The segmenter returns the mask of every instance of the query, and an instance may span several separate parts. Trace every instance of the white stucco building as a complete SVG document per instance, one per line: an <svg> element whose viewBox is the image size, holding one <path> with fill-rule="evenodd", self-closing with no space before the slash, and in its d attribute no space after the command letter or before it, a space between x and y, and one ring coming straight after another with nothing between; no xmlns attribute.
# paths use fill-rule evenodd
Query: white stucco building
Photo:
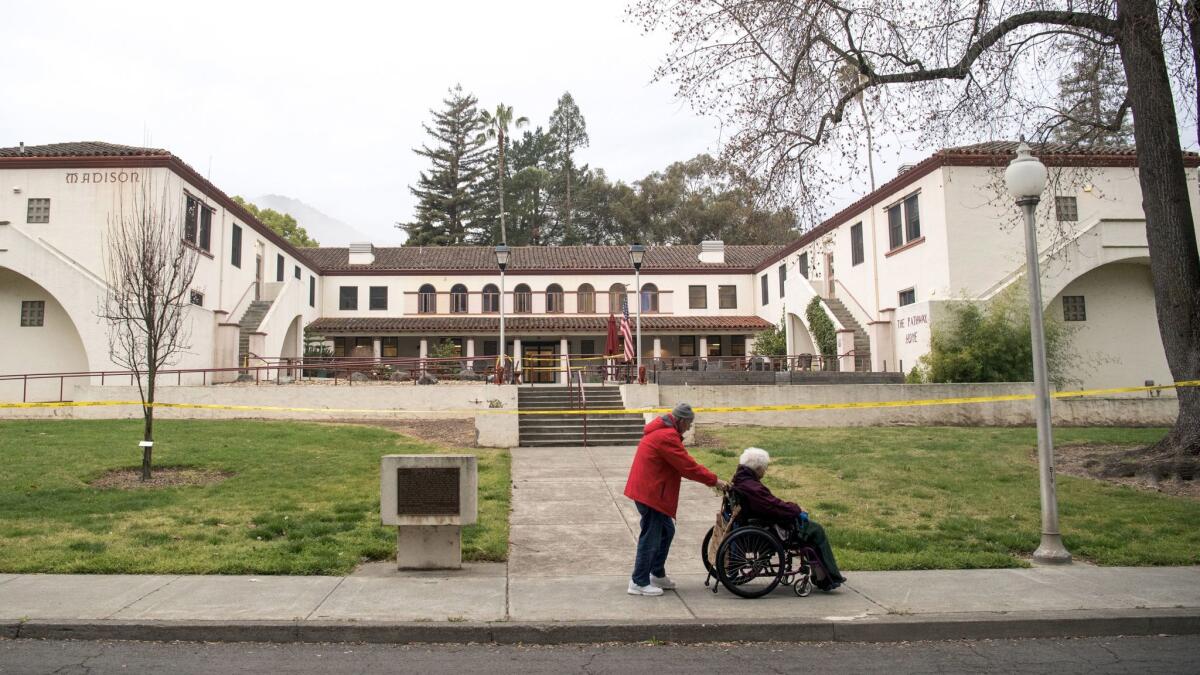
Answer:
<svg viewBox="0 0 1200 675"><path fill-rule="evenodd" d="M130 191L149 184L173 204L186 224L186 239L200 254L190 318L191 346L177 368L234 368L247 357L273 359L302 355L304 327L326 337L338 356L367 354L385 359L426 356L439 342L450 341L461 356L491 356L498 352L499 273L491 249L476 247L374 247L367 243L340 248L298 249L285 242L169 151L98 143L0 148L0 337L8 347L0 353L0 374L112 371L105 326L95 318L105 283L103 236ZM1024 243L1010 199L1001 196L999 172L1012 156L1014 144L988 144L942 151L906 171L787 246L650 246L641 273L644 359L687 366L719 356L737 360L752 352L755 334L783 319L791 354L816 353L803 313L811 298L819 296L838 330L841 369L908 370L929 348L929 330L945 300L990 298L1021 277ZM1084 387L1171 381L1158 337L1134 157L1128 150L1062 155L1047 147L1040 156L1049 166L1061 165L1070 178L1049 189L1042 202L1043 283L1051 314L1075 322L1075 345L1084 357L1076 377ZM624 247L527 247L515 249L505 280L507 353L530 362L603 351L609 312L617 314L623 292L636 312L635 278ZM59 382L47 380L26 385L0 381L1 400L58 398ZM1195 189L1197 156L1188 155L1188 179ZM530 372L528 380L554 377Z"/></svg>

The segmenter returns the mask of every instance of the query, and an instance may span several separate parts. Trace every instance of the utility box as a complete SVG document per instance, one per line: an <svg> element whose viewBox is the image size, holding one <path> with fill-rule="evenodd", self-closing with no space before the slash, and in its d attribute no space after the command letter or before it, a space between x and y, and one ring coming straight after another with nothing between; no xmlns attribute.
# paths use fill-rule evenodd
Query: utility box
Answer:
<svg viewBox="0 0 1200 675"><path fill-rule="evenodd" d="M477 457L470 455L385 455L381 462L381 518L383 524L397 526L397 561L399 569L456 569L461 567L461 526L475 523L477 519Z"/></svg>

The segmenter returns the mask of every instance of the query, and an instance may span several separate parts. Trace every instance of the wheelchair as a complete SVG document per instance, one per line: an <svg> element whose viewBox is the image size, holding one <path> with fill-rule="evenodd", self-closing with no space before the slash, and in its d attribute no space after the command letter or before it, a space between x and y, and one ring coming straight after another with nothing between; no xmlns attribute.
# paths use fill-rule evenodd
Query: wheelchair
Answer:
<svg viewBox="0 0 1200 675"><path fill-rule="evenodd" d="M739 513L736 491L730 489L723 498L720 516L729 526L717 550L715 560L710 560L709 549L716 526L708 530L701 546L703 563L708 573L704 584L716 593L718 589L717 581L732 593L744 598L759 598L772 592L780 584L791 585L796 596L805 597L811 594L815 582L829 577L815 549L799 542L793 529L752 518L742 518Z"/></svg>

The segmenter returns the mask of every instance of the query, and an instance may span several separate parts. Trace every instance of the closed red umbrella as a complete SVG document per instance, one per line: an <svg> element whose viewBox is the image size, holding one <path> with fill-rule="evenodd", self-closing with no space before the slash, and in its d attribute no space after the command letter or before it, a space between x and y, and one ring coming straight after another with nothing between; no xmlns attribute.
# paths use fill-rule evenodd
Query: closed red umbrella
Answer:
<svg viewBox="0 0 1200 675"><path fill-rule="evenodd" d="M614 315L610 314L607 327L607 334L604 352L604 356L614 356L619 354L623 354L623 346L618 337L618 329L616 320Z"/></svg>

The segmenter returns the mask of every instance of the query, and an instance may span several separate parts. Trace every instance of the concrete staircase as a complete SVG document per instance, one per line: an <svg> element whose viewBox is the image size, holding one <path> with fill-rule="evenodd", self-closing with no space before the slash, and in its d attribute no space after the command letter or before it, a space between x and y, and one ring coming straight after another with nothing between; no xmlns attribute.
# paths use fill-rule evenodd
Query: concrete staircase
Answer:
<svg viewBox="0 0 1200 675"><path fill-rule="evenodd" d="M238 363L239 367L246 362L249 351L250 334L258 331L264 317L271 307L272 301L252 301L239 321L239 332ZM248 371L242 371L241 374L245 375Z"/></svg>
<svg viewBox="0 0 1200 675"><path fill-rule="evenodd" d="M518 392L518 408L521 412L519 420L519 445L528 447L549 446L584 446L584 418L584 414L537 415L536 410L567 410L573 408L571 392L567 387L521 387ZM635 445L640 441L644 424L643 415L638 413L620 414L587 415L587 445ZM586 390L587 410L624 410L624 405L619 388L614 386L588 386Z"/></svg>
<svg viewBox="0 0 1200 675"><path fill-rule="evenodd" d="M841 300L832 297L823 299L834 315L843 326L854 331L854 354L862 358L856 359L856 371L868 371L870 366L870 343L869 338L864 329L857 321Z"/></svg>

